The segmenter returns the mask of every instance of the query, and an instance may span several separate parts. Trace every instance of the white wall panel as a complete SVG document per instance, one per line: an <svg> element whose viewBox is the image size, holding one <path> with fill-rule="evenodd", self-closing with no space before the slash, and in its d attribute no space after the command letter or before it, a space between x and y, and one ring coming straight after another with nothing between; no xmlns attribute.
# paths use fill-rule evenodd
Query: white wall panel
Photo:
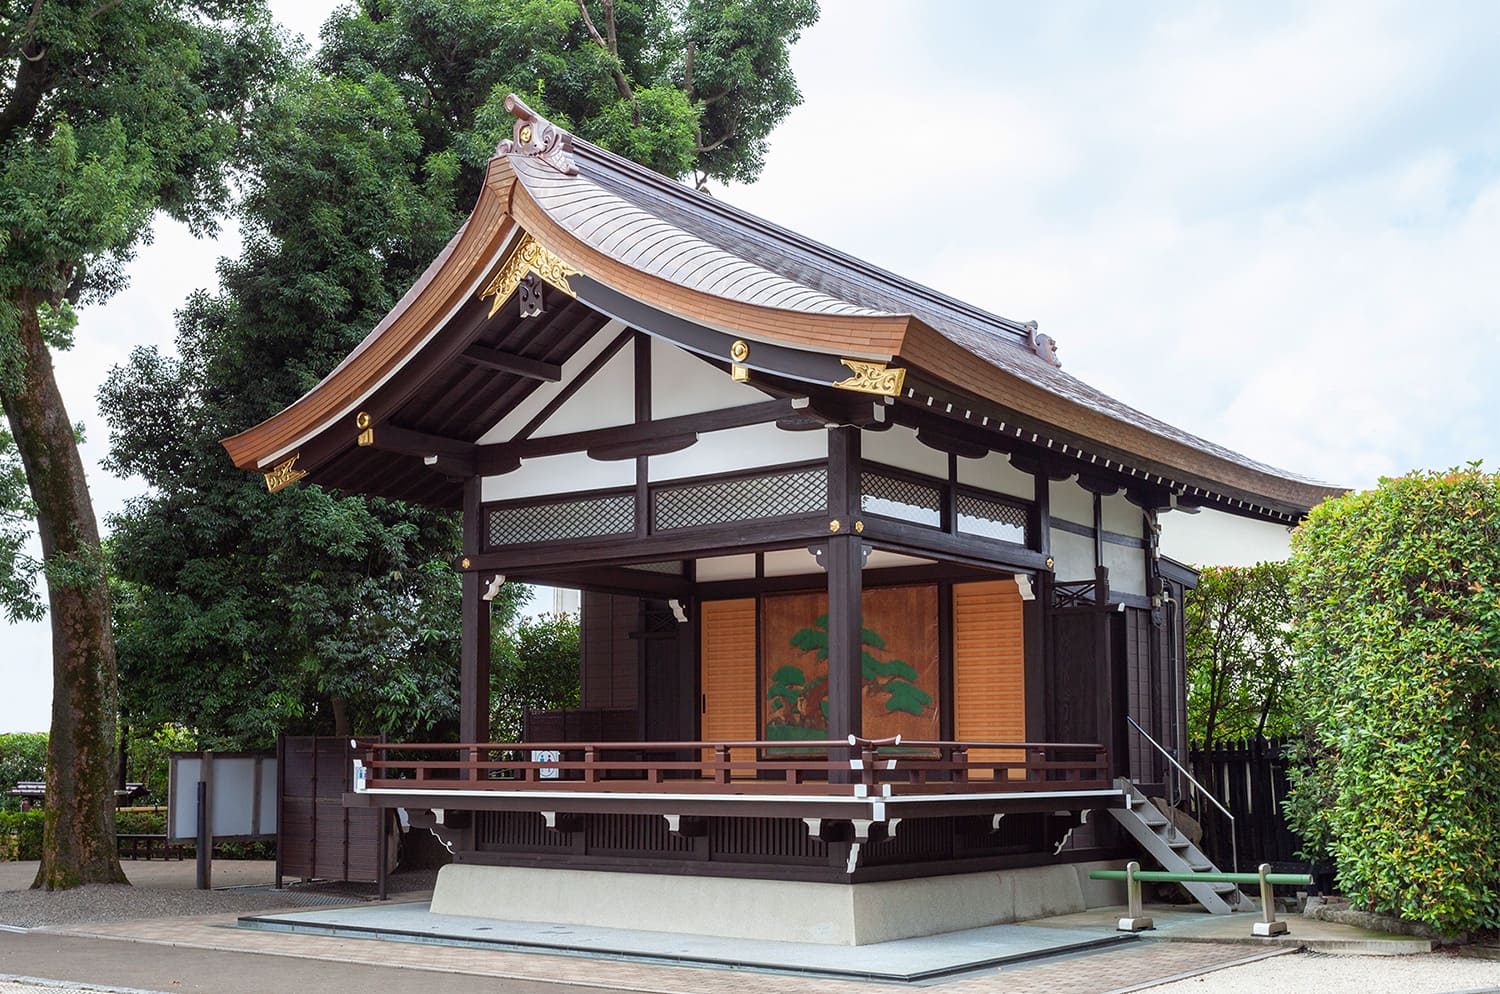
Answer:
<svg viewBox="0 0 1500 994"><path fill-rule="evenodd" d="M678 452L649 458L650 481L656 482L808 460L827 458L827 432L821 430L792 432L779 429L773 424L761 424L703 434L696 444Z"/></svg>
<svg viewBox="0 0 1500 994"><path fill-rule="evenodd" d="M1101 497L1101 513L1104 530L1137 538L1142 536L1145 522L1143 511L1137 506L1129 502L1122 493Z"/></svg>
<svg viewBox="0 0 1500 994"><path fill-rule="evenodd" d="M917 441L915 429L897 425L883 431L863 431L861 439L861 452L864 459L943 479L947 479L947 454L931 448Z"/></svg>
<svg viewBox="0 0 1500 994"><path fill-rule="evenodd" d="M518 470L505 475L485 478L482 483L482 500L496 501L555 494L564 495L581 491L629 486L635 483L635 460L598 461L590 458L584 453L569 453L560 455L526 459Z"/></svg>
<svg viewBox="0 0 1500 994"><path fill-rule="evenodd" d="M730 375L712 366L694 354L660 339L653 338L651 351L652 363L652 418L657 419L685 415L756 403L769 399L768 395L748 385L734 382Z"/></svg>
<svg viewBox="0 0 1500 994"><path fill-rule="evenodd" d="M543 382L512 411L479 439L482 444L508 441L575 379L619 334L625 327L620 321L611 320L563 364L559 382Z"/></svg>
<svg viewBox="0 0 1500 994"><path fill-rule="evenodd" d="M1078 581L1095 579L1095 547L1093 539L1054 529L1051 533L1051 553L1053 557L1056 579L1060 581Z"/></svg>
<svg viewBox="0 0 1500 994"><path fill-rule="evenodd" d="M633 423L635 419L634 386L634 342L627 344L601 369L538 428L532 437L539 438L604 427L618 426Z"/></svg>
<svg viewBox="0 0 1500 994"><path fill-rule="evenodd" d="M980 459L959 458L957 464L957 477L959 483L990 491L1018 497L1030 501L1035 499L1035 485L1033 476L1015 468L1006 456L997 452L992 452Z"/></svg>
<svg viewBox="0 0 1500 994"><path fill-rule="evenodd" d="M1146 594L1146 578L1145 573L1146 553L1144 549L1129 547L1105 542L1103 548L1105 564L1109 569L1109 579L1111 591L1142 595Z"/></svg>
<svg viewBox="0 0 1500 994"><path fill-rule="evenodd" d="M696 560L696 578L698 582L710 582L753 578L755 574L755 554L750 554L705 558Z"/></svg>
<svg viewBox="0 0 1500 994"><path fill-rule="evenodd" d="M1289 556L1290 529L1287 525L1257 520L1204 508L1199 514L1191 515L1176 510L1159 516L1162 528L1161 545L1162 553L1183 563L1200 566L1207 565L1248 566L1263 561L1281 561Z"/></svg>
<svg viewBox="0 0 1500 994"><path fill-rule="evenodd" d="M1060 481L1049 481L1049 506L1050 516L1069 521L1092 528L1094 523L1093 512L1093 494L1080 487L1074 479Z"/></svg>

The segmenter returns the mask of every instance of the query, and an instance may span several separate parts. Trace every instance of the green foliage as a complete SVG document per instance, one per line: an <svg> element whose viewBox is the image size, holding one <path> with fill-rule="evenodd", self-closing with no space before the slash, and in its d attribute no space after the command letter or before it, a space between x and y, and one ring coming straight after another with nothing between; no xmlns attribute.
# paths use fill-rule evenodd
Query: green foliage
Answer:
<svg viewBox="0 0 1500 994"><path fill-rule="evenodd" d="M1306 704L1311 742L1306 767L1297 772L1290 817L1298 833L1333 855L1341 887L1358 905L1431 925L1448 933L1495 928L1500 922L1500 702L1500 476L1473 466L1383 480L1376 489L1324 502L1294 534L1292 566L1298 658L1295 692Z"/></svg>
<svg viewBox="0 0 1500 994"><path fill-rule="evenodd" d="M749 178L757 169L765 134L796 101L784 47L816 14L811 2L737 5L735 17L676 3L616 3L614 51L590 39L575 0L385 0L343 8L328 21L316 59L277 71L263 102L245 107L243 195L236 208L245 243L240 258L221 262L219 289L190 297L178 315L177 355L138 348L101 389L100 405L112 424L110 467L152 486L114 521L111 557L124 712L140 728L189 718L209 746L267 745L275 731L334 731L343 715L350 731L428 738L457 720L458 578L443 565L461 545L456 516L386 501L336 495L308 485L269 495L258 479L231 466L217 442L268 417L315 385L374 327L443 247L477 197L485 163L513 122L500 103L513 90L566 126L660 170ZM686 33L699 32L715 89L698 96L680 83ZM704 106L736 133L712 151L696 152ZM508 584L495 604L497 629L506 626L523 591ZM619 94L615 67L634 81L631 100ZM772 80L748 77L746 66L772 69ZM211 666L215 680L182 679Z"/></svg>
<svg viewBox="0 0 1500 994"><path fill-rule="evenodd" d="M143 805L165 805L168 799L169 761L171 752L195 752L200 748L196 732L177 724L164 724L158 727L139 730L131 729L126 733L127 751L127 781L142 783L147 792L134 803ZM119 832L134 831L133 829L118 828Z"/></svg>
<svg viewBox="0 0 1500 994"><path fill-rule="evenodd" d="M0 808L19 808L19 800L8 796L8 792L19 782L45 782L48 753L48 735L44 733L0 733Z"/></svg>
<svg viewBox="0 0 1500 994"><path fill-rule="evenodd" d="M46 811L38 809L28 811L10 810L0 810L0 862L13 861L35 861L41 858Z"/></svg>
<svg viewBox="0 0 1500 994"><path fill-rule="evenodd" d="M1188 592L1184 602L1189 732L1192 741L1212 744L1223 740L1292 734L1300 729L1291 698L1284 692L1291 668L1290 636L1289 567L1285 562L1263 562L1250 567L1204 567L1197 588Z"/></svg>
<svg viewBox="0 0 1500 994"><path fill-rule="evenodd" d="M523 619L511 630L498 633L492 656L491 680L492 736L496 741L521 741L524 713L527 709L546 710L578 707L581 688L581 641L578 615L564 613Z"/></svg>

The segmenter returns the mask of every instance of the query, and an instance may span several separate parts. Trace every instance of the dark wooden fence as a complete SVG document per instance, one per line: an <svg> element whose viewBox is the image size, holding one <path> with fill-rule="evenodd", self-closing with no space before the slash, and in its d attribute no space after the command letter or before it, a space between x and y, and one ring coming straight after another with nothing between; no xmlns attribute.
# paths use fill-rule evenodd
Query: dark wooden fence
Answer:
<svg viewBox="0 0 1500 994"><path fill-rule="evenodd" d="M1303 841L1288 826L1283 808L1289 789L1285 757L1288 746L1295 740L1288 738L1234 740L1217 743L1211 750L1194 743L1189 755L1189 766L1193 774L1235 817L1239 870L1251 870L1262 862L1306 864L1297 855ZM1204 830L1203 849L1216 865L1228 869L1232 856L1229 822L1206 800L1192 807Z"/></svg>

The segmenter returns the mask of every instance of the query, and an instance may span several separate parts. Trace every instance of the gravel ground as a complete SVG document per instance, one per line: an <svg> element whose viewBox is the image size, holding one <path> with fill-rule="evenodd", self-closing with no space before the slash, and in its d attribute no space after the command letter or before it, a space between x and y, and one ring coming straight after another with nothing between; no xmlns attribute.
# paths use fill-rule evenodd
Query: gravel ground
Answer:
<svg viewBox="0 0 1500 994"><path fill-rule="evenodd" d="M27 889L0 891L0 925L24 928L69 924L223 914L243 914L269 910L374 900L374 889L371 885L321 884L291 886L279 893L269 887L202 891L173 886L155 886L95 885L54 893ZM392 875L389 889L392 895L432 889L437 871L420 870Z"/></svg>
<svg viewBox="0 0 1500 994"><path fill-rule="evenodd" d="M252 912L291 906L299 903L285 895L261 892L174 890L118 885L91 885L62 892L28 891L0 891L0 924L25 928L52 925Z"/></svg>
<svg viewBox="0 0 1500 994"><path fill-rule="evenodd" d="M1310 953L1277 957L1151 988L1149 994L1263 994L1267 991L1312 992L1319 994L1455 994L1459 992L1500 991L1500 962L1471 959L1441 952L1424 955L1398 956L1339 956Z"/></svg>
<svg viewBox="0 0 1500 994"><path fill-rule="evenodd" d="M25 983L0 981L0 994L95 994L102 991L135 994L158 994L158 992L145 992L130 988L79 986L65 983L55 984L51 982L44 983Z"/></svg>

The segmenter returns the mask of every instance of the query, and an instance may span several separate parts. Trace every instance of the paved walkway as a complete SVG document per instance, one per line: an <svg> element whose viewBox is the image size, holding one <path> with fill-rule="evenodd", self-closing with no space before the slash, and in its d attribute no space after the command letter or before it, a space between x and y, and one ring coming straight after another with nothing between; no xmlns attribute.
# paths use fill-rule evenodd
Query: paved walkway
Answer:
<svg viewBox="0 0 1500 994"><path fill-rule="evenodd" d="M494 979L507 978L506 991L567 991L591 989L669 994L740 994L748 985L767 994L826 994L830 989L858 994L911 990L904 987L768 974L747 975L742 971L650 965L589 957L550 955L252 931L236 928L232 916L67 926L0 937L0 975L41 976L164 990L235 994L273 990L316 990L323 994L378 991L495 991ZM1245 960L1258 952L1230 945L1134 943L1124 947L982 972L941 983L943 990L961 994L1100 994ZM343 971L360 980L341 987ZM72 950L88 950L87 959Z"/></svg>

